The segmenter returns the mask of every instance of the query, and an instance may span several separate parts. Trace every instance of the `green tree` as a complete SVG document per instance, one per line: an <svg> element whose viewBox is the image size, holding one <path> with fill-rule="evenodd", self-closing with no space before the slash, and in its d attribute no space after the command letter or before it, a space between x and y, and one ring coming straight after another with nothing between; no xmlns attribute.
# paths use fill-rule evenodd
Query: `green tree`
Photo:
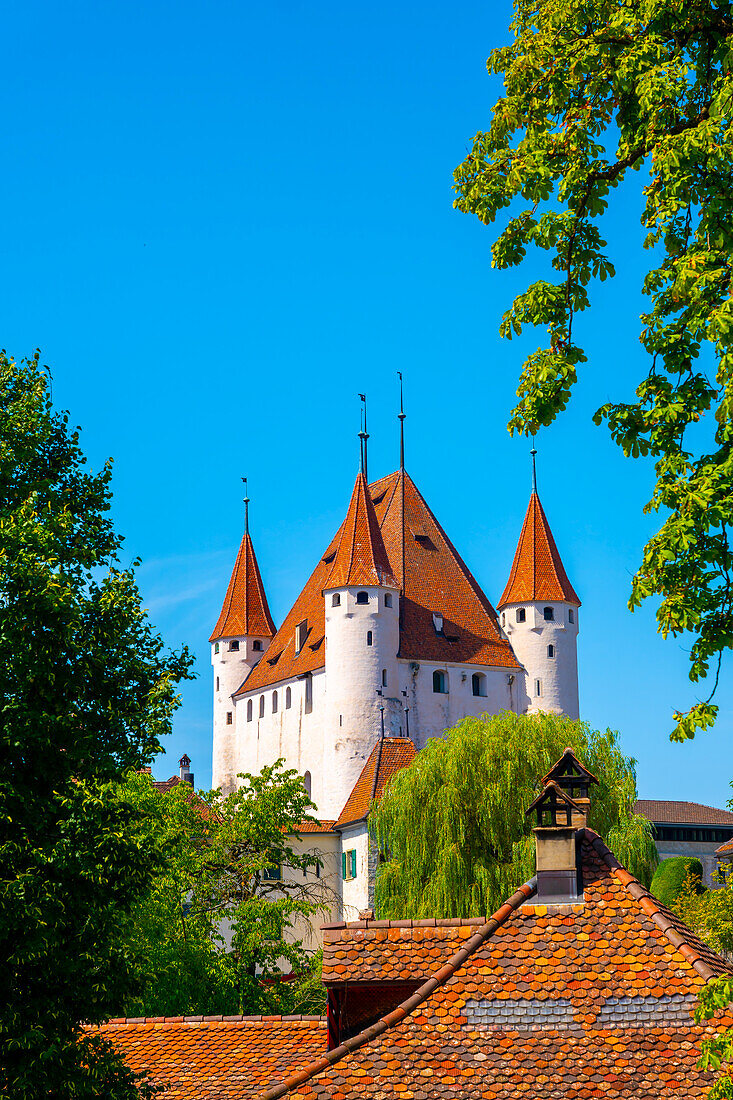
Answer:
<svg viewBox="0 0 733 1100"><path fill-rule="evenodd" d="M701 894L706 891L702 881L703 869L699 859L692 857L679 857L664 859L658 866L652 879L651 890L655 897L665 905L672 906L682 894L690 895L694 893Z"/></svg>
<svg viewBox="0 0 733 1100"><path fill-rule="evenodd" d="M298 939L297 920L308 920L324 908L327 887L315 874L322 864L316 853L300 844L299 828L313 809L299 775L278 761L257 775L242 775L243 786L225 797L216 791L194 793L188 784L179 784L167 793L156 791L147 775L130 775L123 795L145 819L150 842L160 844L163 863L144 897L137 903L127 935L149 980L142 995L127 1000L119 1010L127 1015L218 1014L307 1011L324 1000L313 977L314 962ZM283 981L283 968L301 976L294 981Z"/></svg>
<svg viewBox="0 0 733 1100"><path fill-rule="evenodd" d="M467 718L446 732L444 739L431 739L409 767L396 774L369 818L376 843L390 858L379 867L376 885L376 904L380 917L467 917L493 912L519 885L534 874L534 845L526 810L538 792L538 781L570 745L583 764L599 778L599 787L593 787L589 825L604 838L624 865L647 886L657 860L650 822L632 812L636 798L635 761L622 755L618 745L618 733L593 731L587 724L544 714L520 716L507 712L493 718Z"/></svg>
<svg viewBox="0 0 733 1100"><path fill-rule="evenodd" d="M114 784L130 769L149 763L170 726L177 700L175 685L189 673L188 653L168 654L144 615L132 570L119 568L120 540L109 521L111 464L95 475L85 470L77 432L69 428L67 416L52 411L47 377L36 358L16 364L2 352L0 360L0 912L0 1095L26 1100L54 1097L129 1097L139 1095L132 1076L100 1036L85 1033L81 1025L108 1019L113 1007L134 991L137 979L132 955L121 943L120 932L138 895L146 888L157 863L156 848L141 837L136 811L118 799Z"/></svg>
<svg viewBox="0 0 733 1100"><path fill-rule="evenodd" d="M509 431L534 434L565 408L585 355L577 339L575 315L590 306L589 284L615 274L599 226L613 192L632 170L647 173L638 203L650 262L642 287L651 302L642 319L641 341L651 360L633 400L606 404L596 412L627 456L650 455L655 461L656 485L646 511L664 511L664 522L645 547L629 600L632 610L649 596L659 596L658 628L662 635L691 635L689 678L695 683L715 668L713 692L686 712L676 712L672 739L682 740L713 723L718 710L712 701L723 652L733 646L733 597L729 535L733 518L733 301L731 297L733 117L733 21L730 5L711 0L594 0L515 0L512 44L492 51L487 68L503 77L505 93L494 106L490 128L475 135L470 153L455 171L456 207L490 225L511 206L507 221L493 242L492 264L501 269L521 264L531 244L548 253L553 276L536 280L518 295L504 317L499 332L508 339L527 325L546 327L548 338L524 363ZM706 431L695 427L712 410Z"/></svg>
<svg viewBox="0 0 733 1100"><path fill-rule="evenodd" d="M719 953L733 954L733 890L728 882L714 889L699 889L699 882L694 877L684 883L673 905L674 910L686 925L714 950Z"/></svg>

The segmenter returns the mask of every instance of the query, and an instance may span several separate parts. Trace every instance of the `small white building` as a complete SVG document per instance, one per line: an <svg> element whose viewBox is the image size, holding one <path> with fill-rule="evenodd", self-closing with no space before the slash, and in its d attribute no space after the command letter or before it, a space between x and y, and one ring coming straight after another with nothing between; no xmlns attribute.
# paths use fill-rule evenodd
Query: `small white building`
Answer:
<svg viewBox="0 0 733 1100"><path fill-rule="evenodd" d="M578 717L577 633L580 602L568 579L537 494L533 488L507 586L498 604L499 617L403 467L370 485L359 472L344 520L279 629L273 624L248 528L244 534L218 622L210 638L214 679L213 784L226 792L234 787L239 772L256 773L279 758L302 775L321 819L331 821L339 840L341 872L333 890L347 920L371 904L375 868L367 839L366 812L388 778L429 740L468 715L544 711Z"/></svg>

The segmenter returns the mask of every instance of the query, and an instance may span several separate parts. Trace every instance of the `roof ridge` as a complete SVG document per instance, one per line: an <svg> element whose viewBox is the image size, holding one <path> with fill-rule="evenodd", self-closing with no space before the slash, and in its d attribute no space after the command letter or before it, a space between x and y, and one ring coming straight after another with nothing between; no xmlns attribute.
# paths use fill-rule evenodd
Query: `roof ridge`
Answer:
<svg viewBox="0 0 733 1100"><path fill-rule="evenodd" d="M434 974L428 979L408 998L374 1024L344 1042L314 1062L287 1078L282 1082L257 1095L256 1100L279 1100L293 1089L303 1084L406 1018L438 988L444 984L465 962L520 906L536 893L536 877L518 888L477 932Z"/></svg>
<svg viewBox="0 0 733 1100"><path fill-rule="evenodd" d="M246 1015L242 1014L226 1015L213 1015L152 1016L136 1017L115 1017L96 1025L85 1025L91 1028L99 1028L111 1026L136 1025L167 1023L171 1024L180 1023L245 1023L280 1022L318 1022L326 1025L326 1016L312 1016L301 1014L286 1015L278 1014L267 1015L259 1014Z"/></svg>
<svg viewBox="0 0 733 1100"><path fill-rule="evenodd" d="M706 945L680 920L675 921L669 915L669 910L659 902L643 884L625 868L599 835L586 826L579 831L631 897L640 904L640 908L657 926L664 934L670 943L706 982L716 977L716 972L705 959L697 944L716 959L727 972L733 973L733 966ZM677 923L686 931L687 937L678 930Z"/></svg>

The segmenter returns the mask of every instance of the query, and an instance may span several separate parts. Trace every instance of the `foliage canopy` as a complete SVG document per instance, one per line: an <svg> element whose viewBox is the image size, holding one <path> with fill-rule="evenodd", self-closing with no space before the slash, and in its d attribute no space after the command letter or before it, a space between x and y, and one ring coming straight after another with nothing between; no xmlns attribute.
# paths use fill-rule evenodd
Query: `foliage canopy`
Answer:
<svg viewBox="0 0 733 1100"><path fill-rule="evenodd" d="M131 1075L100 1037L83 1033L81 1025L106 1020L138 984L133 957L120 936L136 898L147 887L158 861L157 848L141 835L136 810L116 797L115 784L128 769L145 766L159 749L177 703L175 684L189 673L188 653L168 654L144 615L132 570L118 567L120 540L109 521L111 464L95 475L86 471L76 432L51 408L47 378L37 359L17 363L0 354L0 852L0 1094L26 1100L56 1096L128 1098L139 1094Z"/></svg>
<svg viewBox="0 0 733 1100"><path fill-rule="evenodd" d="M700 860L694 857L679 856L665 859L660 862L654 874L650 888L655 897L665 905L670 906L674 904L682 893L703 893L705 889L702 883L703 868Z"/></svg>
<svg viewBox="0 0 733 1100"><path fill-rule="evenodd" d="M506 712L496 717L467 718L446 732L444 739L432 738L409 767L396 774L369 818L378 847L390 857L379 868L376 885L376 904L380 918L463 917L492 913L534 870L534 843L526 810L538 792L538 782L569 745L600 782L593 792L589 823L605 839L625 866L648 886L657 859L650 823L632 812L636 797L635 762L621 753L615 731L595 732L587 724L544 714L521 716Z"/></svg>
<svg viewBox="0 0 733 1100"><path fill-rule="evenodd" d="M499 331L509 339L526 325L546 327L548 338L524 363L509 431L534 433L565 409L585 355L574 330L575 315L590 306L589 285L615 274L599 226L613 192L631 171L646 171L640 214L650 261L643 288L650 301L639 338L652 359L632 401L605 404L595 415L596 424L604 420L626 456L650 455L655 461L656 485L646 511L663 510L667 517L647 545L632 584L631 609L650 596L661 597L656 619L662 635L691 634L690 680L705 678L712 662L718 676L722 653L733 646L733 597L729 533L733 519L733 303L730 286L733 239L733 19L729 5L704 0L515 0L512 44L491 52L487 68L503 77L505 93L494 106L490 129L475 136L471 151L455 173L456 207L490 225L511 206L509 218L492 245L493 266L504 268L520 265L532 245L547 253L555 276L537 280L516 297ZM713 723L717 712L711 697L676 715L672 739L682 740ZM711 410L713 421L706 433L694 427Z"/></svg>

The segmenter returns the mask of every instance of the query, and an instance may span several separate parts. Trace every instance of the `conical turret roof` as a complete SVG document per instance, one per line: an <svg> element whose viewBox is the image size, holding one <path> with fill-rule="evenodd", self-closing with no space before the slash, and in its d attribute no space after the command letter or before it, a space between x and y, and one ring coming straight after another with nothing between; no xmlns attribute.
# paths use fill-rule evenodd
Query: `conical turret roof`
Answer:
<svg viewBox="0 0 733 1100"><path fill-rule="evenodd" d="M275 626L271 616L250 534L247 530L242 539L220 615L209 641L213 642L224 637L254 636L271 637L275 634Z"/></svg>
<svg viewBox="0 0 733 1100"><path fill-rule="evenodd" d="M580 602L566 574L545 514L536 491L532 491L507 585L498 604L499 609L508 604L544 600L565 601L580 606Z"/></svg>
<svg viewBox="0 0 733 1100"><path fill-rule="evenodd" d="M324 590L337 587L356 585L382 585L396 588L400 587L393 573L387 554L379 524L364 474L360 472L356 479L345 521L340 531L336 552L327 578L323 586Z"/></svg>

